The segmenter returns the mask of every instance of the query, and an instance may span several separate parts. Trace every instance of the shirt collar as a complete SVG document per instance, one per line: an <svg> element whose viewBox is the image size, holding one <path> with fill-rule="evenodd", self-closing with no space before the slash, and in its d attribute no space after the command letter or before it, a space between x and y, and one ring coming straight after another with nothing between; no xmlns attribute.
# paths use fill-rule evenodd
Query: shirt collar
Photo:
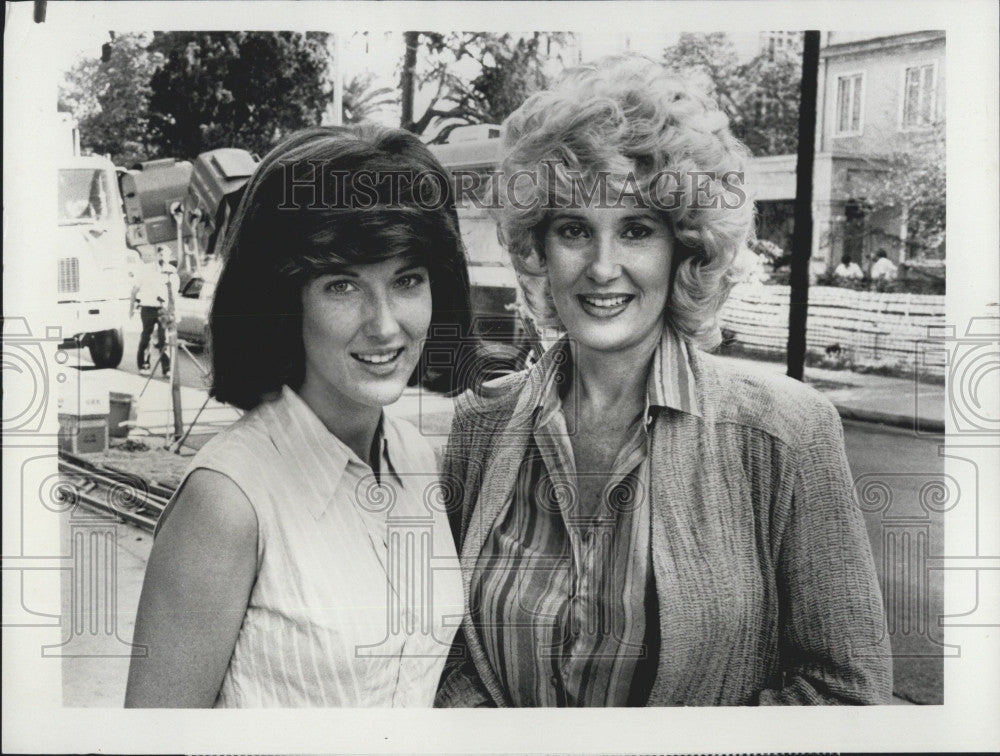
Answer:
<svg viewBox="0 0 1000 756"><path fill-rule="evenodd" d="M691 365L689 345L668 325L663 331L661 338L654 351L652 366L647 379L645 419L647 425L651 422L656 410L668 408L681 411L698 417L702 416L697 399L695 376ZM539 366L543 371L540 399L535 416L535 427L540 427L550 420L554 413L561 410L562 404L559 394L562 372L569 361L569 337L563 336L540 361Z"/></svg>
<svg viewBox="0 0 1000 756"><path fill-rule="evenodd" d="M703 416L698 405L695 375L692 369L689 344L676 333L672 327L666 326L663 331L661 338L654 353L652 367L647 380L647 409L646 416L648 422L652 408L669 408L699 417Z"/></svg>
<svg viewBox="0 0 1000 756"><path fill-rule="evenodd" d="M317 520L330 504L348 465L352 464L367 468L367 463L330 431L300 396L286 385L282 389L280 397L261 406L272 439L279 452L293 467L293 474L299 482L309 490L305 502ZM391 472L398 477L389 459L389 443L384 431L385 417L384 412L379 427L381 453L386 465L381 473Z"/></svg>

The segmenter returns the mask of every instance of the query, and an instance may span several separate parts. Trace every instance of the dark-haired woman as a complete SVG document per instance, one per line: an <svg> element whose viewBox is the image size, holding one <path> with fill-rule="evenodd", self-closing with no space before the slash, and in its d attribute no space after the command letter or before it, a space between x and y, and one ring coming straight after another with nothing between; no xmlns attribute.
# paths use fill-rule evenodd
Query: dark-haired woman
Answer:
<svg viewBox="0 0 1000 756"><path fill-rule="evenodd" d="M125 705L137 707L430 706L454 631L443 618L460 612L461 588L454 547L443 511L434 508L437 466L429 445L413 426L386 411L410 384L450 393L451 373L434 370L422 356L429 349L456 357L469 324L468 280L452 197L442 167L417 138L404 132L369 126L310 130L294 135L265 158L251 179L226 242L225 259L212 310L213 396L248 411L239 421L216 436L198 453L158 526L138 610L134 642L147 651L132 660Z"/></svg>

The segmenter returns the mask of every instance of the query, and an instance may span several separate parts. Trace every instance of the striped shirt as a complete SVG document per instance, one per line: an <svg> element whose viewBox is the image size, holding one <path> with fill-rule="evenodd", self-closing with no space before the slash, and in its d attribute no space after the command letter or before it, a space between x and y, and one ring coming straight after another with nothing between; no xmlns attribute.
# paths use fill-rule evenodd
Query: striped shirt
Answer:
<svg viewBox="0 0 1000 756"><path fill-rule="evenodd" d="M478 558L472 582L472 611L475 624L481 629L487 656L515 706L619 706L644 704L653 682L658 644L655 592L651 585L648 430L662 408L670 407L697 414L694 387L684 343L666 329L654 355L647 386L645 412L635 419L609 473L577 470L559 395L560 375L570 360L552 359L535 414L531 438L512 492L495 492L508 498ZM574 495L576 479L595 474L607 479L602 495L592 510ZM565 340L554 348L568 350Z"/></svg>
<svg viewBox="0 0 1000 756"><path fill-rule="evenodd" d="M751 372L691 347L686 350L691 375L678 374L676 387L692 376L697 410L660 409L649 427L649 458L652 566L658 610L645 612L648 627L658 618L662 650L646 706L719 706L888 703L892 692L892 662L883 603L864 519L853 492L840 418L832 404L816 390L788 377ZM553 354L551 349L530 369L494 380L457 399L452 434L442 462L443 475L456 482L454 526L458 534L467 600L471 600L477 562L515 484L533 427L535 409ZM477 626L470 604L435 703L439 706L512 706L512 699L485 647L494 626Z"/></svg>
<svg viewBox="0 0 1000 756"><path fill-rule="evenodd" d="M439 487L435 459L429 445L410 424L384 413L378 479L369 466L329 431L295 392L285 386L279 398L260 405L206 444L188 469L208 468L228 476L247 495L258 521L257 576L216 707L368 707L431 706L462 607L462 588L455 549L445 515L432 507Z"/></svg>

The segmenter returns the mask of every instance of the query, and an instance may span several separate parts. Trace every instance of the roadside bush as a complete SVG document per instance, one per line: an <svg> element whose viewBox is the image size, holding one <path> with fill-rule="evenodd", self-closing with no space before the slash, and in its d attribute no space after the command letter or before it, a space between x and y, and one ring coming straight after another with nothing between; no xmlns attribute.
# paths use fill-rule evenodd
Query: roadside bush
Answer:
<svg viewBox="0 0 1000 756"><path fill-rule="evenodd" d="M945 278L937 278L921 275L908 275L901 266L900 277L892 281L864 279L844 279L834 276L831 271L818 276L814 285L835 287L849 289L857 291L869 291L883 293L907 293L927 295L943 295L945 291ZM772 275L772 283L777 283Z"/></svg>

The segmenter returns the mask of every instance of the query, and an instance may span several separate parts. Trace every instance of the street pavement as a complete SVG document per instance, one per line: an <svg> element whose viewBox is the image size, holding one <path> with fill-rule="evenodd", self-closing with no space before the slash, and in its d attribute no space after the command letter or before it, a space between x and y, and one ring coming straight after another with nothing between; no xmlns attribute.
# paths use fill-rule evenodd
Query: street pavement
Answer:
<svg viewBox="0 0 1000 756"><path fill-rule="evenodd" d="M890 483L895 498L913 512L892 512L893 517L919 515L920 488L930 479L944 475L939 449L943 439L932 433L914 433L914 424L925 430L944 427L945 387L908 380L807 367L805 378L833 402L844 418L846 447L856 482L876 478ZM172 428L170 384L158 376L150 380L134 371L134 345L120 370L95 370L80 356L80 380L135 396L137 412L135 437L160 436ZM942 693L940 648L935 639L908 632L892 636L896 655L896 703L940 703ZM129 659L121 653L94 659L85 655L63 659L64 703L70 706L121 706ZM120 522L115 525L117 593L117 638L125 642L131 638L144 569L151 545L151 535ZM181 393L185 427L192 422L204 404L187 446L193 450L240 415L237 409L208 400L200 372L192 361L187 361ZM394 409L417 425L437 449L444 443L452 411L451 400L409 388ZM892 547L892 529L886 512L866 512L866 522L883 588L897 595L906 587L898 585L902 571L894 570L886 551ZM728 356L746 370L783 374L783 364ZM941 613L941 579L929 580L927 602L931 618ZM929 519L929 554L941 554L941 514ZM106 637L94 637L93 644L107 643ZM69 532L68 514L64 516L64 532ZM69 617L70 606L66 605L62 616ZM70 591L63 590L65 603Z"/></svg>
<svg viewBox="0 0 1000 756"><path fill-rule="evenodd" d="M942 437L926 437L898 428L848 419L844 421L845 445L858 500L861 504L877 573L885 602L894 660L894 689L897 695L915 703L938 704L943 703L943 667L946 651L937 620L944 614L943 586L944 571L928 567L929 558L944 554L944 517L940 507L933 507L933 493L946 490Z"/></svg>

